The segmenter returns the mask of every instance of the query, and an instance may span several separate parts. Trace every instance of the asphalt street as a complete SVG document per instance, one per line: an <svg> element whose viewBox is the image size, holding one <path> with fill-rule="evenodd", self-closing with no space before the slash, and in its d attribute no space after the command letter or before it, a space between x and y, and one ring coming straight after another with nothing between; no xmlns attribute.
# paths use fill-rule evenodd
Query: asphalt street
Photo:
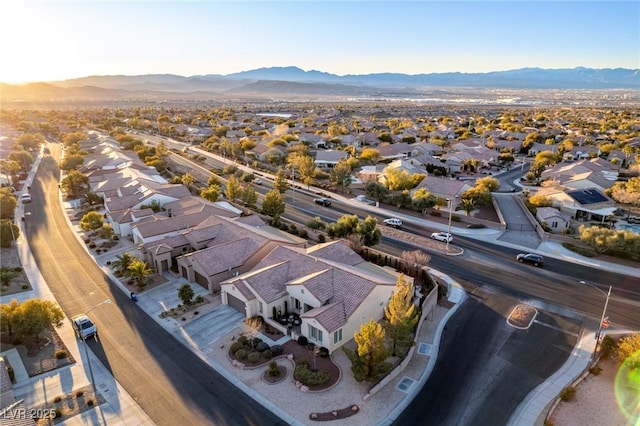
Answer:
<svg viewBox="0 0 640 426"><path fill-rule="evenodd" d="M503 296L478 290L468 298L449 321L444 330L437 362L430 378L417 396L394 424L398 425L421 424L448 425L502 425L507 423L512 413L529 392L553 373L565 362L577 340L581 325L580 320L541 310L534 325L525 331L508 326L505 319L517 301Z"/></svg>
<svg viewBox="0 0 640 426"><path fill-rule="evenodd" d="M270 425L283 424L279 418L232 385L144 313L111 283L79 243L61 215L58 196L58 170L52 158L48 157L43 160L32 189L34 199L29 208L30 212L26 219L27 232L33 254L45 279L63 310L70 316L87 310L104 300L111 299L113 303L96 308L90 313L100 330L99 341L90 341L90 347L119 382L157 425L192 424L240 425ZM59 145L50 145L52 152L60 149Z"/></svg>

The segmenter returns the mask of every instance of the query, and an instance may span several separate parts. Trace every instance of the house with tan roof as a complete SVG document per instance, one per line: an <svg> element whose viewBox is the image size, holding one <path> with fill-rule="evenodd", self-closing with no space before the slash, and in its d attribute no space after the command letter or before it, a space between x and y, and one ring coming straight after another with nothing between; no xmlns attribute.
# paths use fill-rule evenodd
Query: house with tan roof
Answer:
<svg viewBox="0 0 640 426"><path fill-rule="evenodd" d="M322 150L317 152L314 162L317 168L325 170L333 169L338 163L341 159L347 159L349 155L346 151L328 150Z"/></svg>
<svg viewBox="0 0 640 426"><path fill-rule="evenodd" d="M383 144L378 147L379 154L381 160L389 160L402 159L410 157L414 148L413 145L403 142L401 143L387 144Z"/></svg>
<svg viewBox="0 0 640 426"><path fill-rule="evenodd" d="M570 227L571 221L571 216L552 207L538 207L536 210L536 217L540 223L544 223L553 231L559 232Z"/></svg>
<svg viewBox="0 0 640 426"><path fill-rule="evenodd" d="M411 192L412 196L415 191L421 188L425 189L438 198L453 200L452 208L455 208L461 201L462 194L466 191L474 186L474 181L461 180L432 176L434 175L429 175L418 184Z"/></svg>
<svg viewBox="0 0 640 426"><path fill-rule="evenodd" d="M541 187L536 194L550 198L553 203L553 207L559 208L561 212L566 213L574 219L581 221L593 221L604 222L616 209L616 203L597 188L573 189L564 188L560 186Z"/></svg>
<svg viewBox="0 0 640 426"><path fill-rule="evenodd" d="M553 180L555 184L566 188L575 189L581 189L595 187L602 191L613 186L618 178L618 172L617 167L608 161L598 157L590 160L582 160L572 163L560 163L549 169L544 170L541 174L542 180Z"/></svg>
<svg viewBox="0 0 640 426"><path fill-rule="evenodd" d="M227 304L244 313L246 317L261 316L267 323L290 334L294 339L301 335L306 336L309 341L333 352L350 340L361 324L370 320L378 321L384 317L383 308L388 304L399 275L396 271L367 262L349 248L344 241L338 240L307 248L278 246L266 255L253 269L221 283L222 303ZM289 327L281 324L278 319L287 314L296 315L296 322Z"/></svg>
<svg viewBox="0 0 640 426"><path fill-rule="evenodd" d="M180 248L184 253L174 258L170 265L176 264L180 274L190 282L198 283L213 294L219 291L221 282L251 269L278 245L306 248L306 240L272 227L253 215L250 220L243 217L233 218L217 216L210 216L196 226L182 234L187 245L181 247L173 246L165 240L161 242L166 246L161 248L166 252L167 246L171 247L172 256L179 253ZM151 243L145 251L152 253L151 260L163 267L171 260L165 256L158 256L158 244ZM176 239L172 242L182 242Z"/></svg>

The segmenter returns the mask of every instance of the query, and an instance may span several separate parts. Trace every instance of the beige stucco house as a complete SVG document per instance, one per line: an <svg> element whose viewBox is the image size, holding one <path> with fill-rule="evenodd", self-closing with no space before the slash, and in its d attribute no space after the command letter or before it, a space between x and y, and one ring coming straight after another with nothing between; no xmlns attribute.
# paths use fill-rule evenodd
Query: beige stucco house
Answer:
<svg viewBox="0 0 640 426"><path fill-rule="evenodd" d="M266 322L296 338L301 335L306 336L309 341L332 352L351 340L360 325L372 319L376 322L384 317L383 308L387 305L399 276L395 270L380 267L364 260L342 241L338 240L306 248L280 245L272 250L251 270L229 279L221 283L222 303L227 304L244 313L246 317L261 316ZM295 318L295 322L283 325L280 319L289 315Z"/></svg>

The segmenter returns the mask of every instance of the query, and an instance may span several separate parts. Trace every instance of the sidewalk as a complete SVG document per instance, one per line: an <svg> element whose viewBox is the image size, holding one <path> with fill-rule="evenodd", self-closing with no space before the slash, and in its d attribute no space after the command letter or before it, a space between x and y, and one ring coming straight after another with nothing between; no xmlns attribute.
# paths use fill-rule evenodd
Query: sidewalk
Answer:
<svg viewBox="0 0 640 426"><path fill-rule="evenodd" d="M154 425L147 415L113 377L89 348L81 348L83 342L77 339L69 320L65 319L62 327L55 329L76 362L72 364L30 378L21 360L17 350L13 349L5 353L16 373L16 382L13 386L13 393L16 401L23 400L29 408L40 406L46 402L51 403L54 397L70 393L86 386L93 385L97 391L106 401L92 409L59 423L65 425L114 425L118 424L129 425ZM43 278L33 257L28 243L24 237L15 242L21 264L33 290L1 297L0 304L9 303L11 299L16 299L20 302L33 298L56 301ZM38 156L24 186L31 185L42 156ZM20 202L16 210L16 218L21 218L24 213L24 207ZM25 235L24 221L17 220L21 235ZM90 370L92 370L94 379L92 384Z"/></svg>

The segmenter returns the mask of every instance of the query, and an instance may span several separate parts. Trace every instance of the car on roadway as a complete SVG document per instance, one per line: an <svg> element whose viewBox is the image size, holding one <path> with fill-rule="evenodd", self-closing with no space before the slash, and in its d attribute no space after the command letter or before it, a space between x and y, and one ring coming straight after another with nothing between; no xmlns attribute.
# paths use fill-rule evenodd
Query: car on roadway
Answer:
<svg viewBox="0 0 640 426"><path fill-rule="evenodd" d="M91 319L86 315L81 314L75 316L71 318L72 325L76 335L80 338L84 340L89 337L97 335L97 329L95 325Z"/></svg>
<svg viewBox="0 0 640 426"><path fill-rule="evenodd" d="M537 254L531 253L521 253L516 256L516 260L520 262L521 263L528 263L533 265L537 267L542 267L544 263L544 259L543 256Z"/></svg>
<svg viewBox="0 0 640 426"><path fill-rule="evenodd" d="M449 233L445 232L438 232L436 233L432 233L430 237L435 240L443 242L449 242L449 243L453 240L453 236Z"/></svg>
<svg viewBox="0 0 640 426"><path fill-rule="evenodd" d="M263 181L261 180L263 179L257 178L252 181L257 185L262 185Z"/></svg>
<svg viewBox="0 0 640 426"><path fill-rule="evenodd" d="M21 199L22 203L28 203L32 201L31 195L28 193L24 193L21 195Z"/></svg>
<svg viewBox="0 0 640 426"><path fill-rule="evenodd" d="M314 201L315 203L326 207L331 206L331 201L327 198L321 197L323 198L318 198L314 199Z"/></svg>
<svg viewBox="0 0 640 426"><path fill-rule="evenodd" d="M383 222L386 226L390 226L396 228L397 228L401 227L403 223L401 219L397 218L387 218L389 219L385 219Z"/></svg>

